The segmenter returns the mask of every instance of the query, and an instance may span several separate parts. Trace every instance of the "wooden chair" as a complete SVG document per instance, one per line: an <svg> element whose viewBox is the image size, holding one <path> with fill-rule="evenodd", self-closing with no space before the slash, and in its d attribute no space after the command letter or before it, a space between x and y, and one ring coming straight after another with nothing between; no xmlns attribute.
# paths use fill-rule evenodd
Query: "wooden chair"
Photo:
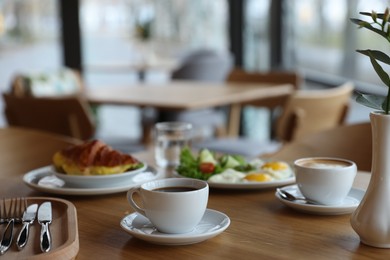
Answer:
<svg viewBox="0 0 390 260"><path fill-rule="evenodd" d="M352 83L348 82L340 86L333 88L314 90L299 90L289 98L280 117L277 122L276 133L277 140L288 142L305 136L308 134L335 127L344 123L348 111L350 99L354 88Z"/></svg>
<svg viewBox="0 0 390 260"><path fill-rule="evenodd" d="M258 72L248 72L240 68L234 68L229 74L227 80L233 82L243 82L250 83L263 82L281 84L289 83L293 85L295 89L299 89L302 83L302 79L298 72L290 71L280 71Z"/></svg>
<svg viewBox="0 0 390 260"><path fill-rule="evenodd" d="M11 83L10 89L10 93L15 96L22 97L26 96L43 97L53 96L72 95L81 94L85 89L84 83L82 78L80 72L76 70L67 68L63 68L57 71L36 73L34 74L23 74L23 73L15 75Z"/></svg>
<svg viewBox="0 0 390 260"><path fill-rule="evenodd" d="M41 130L86 140L91 138L94 136L96 125L92 113L89 106L81 97L77 96L58 97L54 98L22 96L18 97L7 93L3 93L3 97L5 104L4 112L8 123L11 126L23 127Z"/></svg>
<svg viewBox="0 0 390 260"><path fill-rule="evenodd" d="M261 83L284 84L291 84L295 90L299 90L302 84L302 79L301 75L297 72L293 71L280 71L258 72L248 72L243 70L239 68L234 68L228 76L227 81L231 82L246 83ZM275 120L277 116L278 109L284 106L288 99L290 95L285 95L283 96L273 97L257 101L249 102L243 104L243 109L244 111L246 106L259 107L265 108L269 109L270 113L270 130L270 136L272 140L275 135ZM242 124L242 122L238 122L236 123ZM242 114L245 112L241 112Z"/></svg>
<svg viewBox="0 0 390 260"><path fill-rule="evenodd" d="M249 157L255 157L265 153L273 152L280 148L284 144L305 137L310 134L333 128L343 124L347 115L350 99L353 90L353 86L350 82L337 87L328 89L316 90L298 90L288 98L281 114L276 124L276 135L278 139L267 142L261 142L247 138L238 138L233 139L217 138L194 144L195 148L207 148L219 152L225 153L240 154Z"/></svg>
<svg viewBox="0 0 390 260"><path fill-rule="evenodd" d="M355 124L345 125L322 131L307 135L299 139L284 145L278 152L261 156L264 158L284 160L292 163L294 160L305 157L321 156L328 157L336 157L348 159L354 161L357 165L359 170L366 171L371 171L372 151L372 139L371 126L369 122Z"/></svg>
<svg viewBox="0 0 390 260"><path fill-rule="evenodd" d="M280 71L258 72L247 72L239 68L234 68L228 76L227 81L231 82L254 83L262 83L285 84L289 84L293 85L294 89L297 90L301 87L302 83L302 78L300 74L294 71ZM264 106L272 109L278 106L283 105L285 101L287 96L285 97L277 97L266 99L256 102L249 102L244 105Z"/></svg>

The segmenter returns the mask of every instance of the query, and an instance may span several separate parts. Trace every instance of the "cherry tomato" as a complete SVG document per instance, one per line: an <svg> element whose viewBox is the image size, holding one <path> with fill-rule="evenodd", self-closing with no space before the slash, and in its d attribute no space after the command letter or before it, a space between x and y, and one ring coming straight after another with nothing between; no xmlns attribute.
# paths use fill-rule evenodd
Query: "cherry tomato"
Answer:
<svg viewBox="0 0 390 260"><path fill-rule="evenodd" d="M203 173L210 174L214 172L215 166L214 164L210 163L201 163L199 166L199 170Z"/></svg>

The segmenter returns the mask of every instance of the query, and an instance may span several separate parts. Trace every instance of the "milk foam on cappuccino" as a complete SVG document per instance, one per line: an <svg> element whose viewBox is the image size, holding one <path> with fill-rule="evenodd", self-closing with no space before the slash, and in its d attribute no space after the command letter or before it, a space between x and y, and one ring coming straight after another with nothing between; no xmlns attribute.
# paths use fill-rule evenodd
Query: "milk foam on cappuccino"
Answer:
<svg viewBox="0 0 390 260"><path fill-rule="evenodd" d="M340 168L350 166L351 164L346 161L335 160L327 159L311 159L313 160L309 160L303 161L299 164L304 167L315 168L327 168L325 169L334 168Z"/></svg>

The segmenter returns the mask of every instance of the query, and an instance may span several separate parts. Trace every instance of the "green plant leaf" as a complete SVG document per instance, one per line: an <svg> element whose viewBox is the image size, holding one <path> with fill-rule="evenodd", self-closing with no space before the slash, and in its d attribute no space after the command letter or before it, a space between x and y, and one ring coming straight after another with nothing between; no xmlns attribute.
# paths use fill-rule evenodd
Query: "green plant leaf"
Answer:
<svg viewBox="0 0 390 260"><path fill-rule="evenodd" d="M389 114L390 112L390 86L389 86L387 95L385 101L384 101L382 106L384 111L385 111L386 114Z"/></svg>
<svg viewBox="0 0 390 260"><path fill-rule="evenodd" d="M387 40L390 41L390 26L388 23L387 28L387 33L386 31L387 35Z"/></svg>
<svg viewBox="0 0 390 260"><path fill-rule="evenodd" d="M376 72L384 84L388 87L390 86L390 79L388 75L383 69L380 65L370 53L369 54L370 60Z"/></svg>
<svg viewBox="0 0 390 260"><path fill-rule="evenodd" d="M367 16L371 17L372 13L370 12L359 12L360 15ZM379 13L378 16L379 18Z"/></svg>
<svg viewBox="0 0 390 260"><path fill-rule="evenodd" d="M368 107L375 109L382 110L384 110L385 97L373 94L365 94L357 92L357 94L356 101L361 104Z"/></svg>
<svg viewBox="0 0 390 260"><path fill-rule="evenodd" d="M368 107L381 110L388 114L390 113L390 77L385 71L379 63L380 62L390 65L390 57L386 54L380 51L367 49L368 50L356 50L360 53L369 57L372 65L375 71L381 80L388 88L388 92L386 97L381 96L373 94L364 94L358 93L356 100L359 103ZM370 22L354 18L350 19L352 23L359 25L359 28L365 28L380 35L384 38L390 43L390 26L389 22L390 18L390 9L386 8L383 14L372 11L371 13L367 12L360 12L361 15L365 16L369 16L374 22Z"/></svg>
<svg viewBox="0 0 390 260"><path fill-rule="evenodd" d="M364 16L368 16L371 17L372 15L372 13L370 12L360 12L358 13ZM384 13L377 13L377 19L383 19L384 17Z"/></svg>
<svg viewBox="0 0 390 260"><path fill-rule="evenodd" d="M376 59L382 62L390 65L390 57L386 54L380 51L367 49L368 50L358 50L356 51L369 57L370 57L370 55Z"/></svg>
<svg viewBox="0 0 390 260"><path fill-rule="evenodd" d="M385 38L387 38L387 37L386 33L379 29L374 27L369 23L366 21L361 20L359 19L353 18L349 19L354 23L360 26L361 27L367 28L367 29L372 31L380 35Z"/></svg>
<svg viewBox="0 0 390 260"><path fill-rule="evenodd" d="M384 20L383 19L383 17L386 15L383 13L378 13L376 14L377 18L378 19ZM359 14L366 16L372 16L372 13L366 12L360 12Z"/></svg>
<svg viewBox="0 0 390 260"><path fill-rule="evenodd" d="M354 18L350 18L350 21L353 22L353 23L363 27L363 26L367 24L368 25L370 25L370 23L366 21L359 19Z"/></svg>

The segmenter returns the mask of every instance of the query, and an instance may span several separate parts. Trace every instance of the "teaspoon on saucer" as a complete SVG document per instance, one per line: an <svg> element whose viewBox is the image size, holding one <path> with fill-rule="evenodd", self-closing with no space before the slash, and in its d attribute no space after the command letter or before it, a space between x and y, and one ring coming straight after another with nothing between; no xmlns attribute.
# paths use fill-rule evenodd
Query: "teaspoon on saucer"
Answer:
<svg viewBox="0 0 390 260"><path fill-rule="evenodd" d="M308 204L317 204L318 206L318 203L314 201L312 201L306 198L302 197L298 197L292 194L285 190L278 188L276 190L280 197L286 200L294 202L295 201L302 201Z"/></svg>

